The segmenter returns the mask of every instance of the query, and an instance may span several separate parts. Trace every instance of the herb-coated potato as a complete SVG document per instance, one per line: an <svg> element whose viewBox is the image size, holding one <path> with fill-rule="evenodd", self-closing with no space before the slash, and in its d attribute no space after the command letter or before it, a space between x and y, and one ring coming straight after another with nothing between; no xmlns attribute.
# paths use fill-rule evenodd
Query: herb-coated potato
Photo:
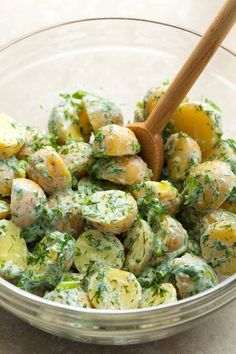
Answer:
<svg viewBox="0 0 236 354"><path fill-rule="evenodd" d="M37 151L30 157L29 162L27 173L29 178L36 182L46 193L51 193L68 188L71 182L71 176L65 164L60 156L53 148L49 147L45 147Z"/></svg>
<svg viewBox="0 0 236 354"><path fill-rule="evenodd" d="M122 191L116 190L105 191L97 192L85 199L81 207L81 212L82 216L88 220L90 224L100 231L109 232L117 234L127 231L133 223L136 217L137 213L137 205L135 199L129 194Z"/></svg>
<svg viewBox="0 0 236 354"><path fill-rule="evenodd" d="M103 189L98 182L94 180L89 177L84 177L80 179L78 183L78 195L82 198L89 196L96 192L101 191L103 191Z"/></svg>
<svg viewBox="0 0 236 354"><path fill-rule="evenodd" d="M218 209L209 212L202 217L198 223L197 228L198 226L200 236L204 233L205 233L208 227L212 224L218 222L216 223L223 221L232 222L236 222L236 215L233 213L226 211L223 209Z"/></svg>
<svg viewBox="0 0 236 354"><path fill-rule="evenodd" d="M0 200L0 220L3 219L4 219L8 218L11 214L10 204L6 201L4 200Z"/></svg>
<svg viewBox="0 0 236 354"><path fill-rule="evenodd" d="M207 158L210 160L218 160L222 161L227 162L229 163L232 171L236 174L236 141L233 139L223 139L225 140L221 140L211 151L211 155Z"/></svg>
<svg viewBox="0 0 236 354"><path fill-rule="evenodd" d="M202 151L208 150L215 146L219 141L222 134L221 121L221 113L210 105L211 104L201 101L190 101L181 104L178 109L173 116L171 122L173 126L173 133L181 132L181 131L187 134L195 140L199 145Z"/></svg>
<svg viewBox="0 0 236 354"><path fill-rule="evenodd" d="M128 309L133 309L137 308L142 296L142 291L141 287L136 278L132 273L117 269L112 268L108 269L105 268L92 275L89 282L88 291L89 298L92 304L95 308L102 309L110 309L112 310L119 309L123 310Z"/></svg>
<svg viewBox="0 0 236 354"><path fill-rule="evenodd" d="M26 271L22 276L19 283L20 287L30 292L37 292L41 293L45 290L51 290L56 286L65 272L72 266L75 253L75 239L69 234L64 234L57 231L49 233L38 243L36 245L32 253L31 262Z"/></svg>
<svg viewBox="0 0 236 354"><path fill-rule="evenodd" d="M60 145L66 144L69 141L83 141L84 137L79 123L79 114L78 107L70 101L65 100L53 108L49 118L48 125L49 132L54 135L57 139L57 143Z"/></svg>
<svg viewBox="0 0 236 354"><path fill-rule="evenodd" d="M0 113L0 158L9 158L16 154L22 147L25 141L25 136L26 132L24 127L14 119L8 115L3 113Z"/></svg>
<svg viewBox="0 0 236 354"><path fill-rule="evenodd" d="M24 239L20 237L20 229L12 221L4 220L0 220L0 276L7 279L14 279L20 276L22 272L26 271L28 261L27 258L27 248Z"/></svg>
<svg viewBox="0 0 236 354"><path fill-rule="evenodd" d="M27 125L26 130L25 142L23 146L17 154L17 158L20 160L27 160L31 154L45 146L49 146L53 143L53 139L50 135L43 131L37 128L36 128L28 126Z"/></svg>
<svg viewBox="0 0 236 354"><path fill-rule="evenodd" d="M14 178L21 177L25 177L26 173L26 169L27 165L25 161L19 161L14 157L7 159L0 159L0 195L5 196L9 196L11 195L12 183Z"/></svg>
<svg viewBox="0 0 236 354"><path fill-rule="evenodd" d="M138 103L136 107L134 120L137 121L145 121L157 103L167 90L168 89L170 84L168 80L167 80L162 83L162 85L153 87L147 91L142 101ZM184 102L188 100L187 96L183 101Z"/></svg>
<svg viewBox="0 0 236 354"><path fill-rule="evenodd" d="M216 161L207 161L193 168L190 173L186 180L185 188L183 192L185 200L184 203L185 207L191 207L198 211L205 211L219 208L224 202L230 194L232 190L235 183L235 176L231 170L229 164L224 162L215 160Z"/></svg>
<svg viewBox="0 0 236 354"><path fill-rule="evenodd" d="M167 161L168 174L171 180L175 182L184 181L186 177L189 173L192 168L200 163L201 163L201 151L198 143L186 134L181 132L180 133L172 134L166 142L165 147L165 157Z"/></svg>
<svg viewBox="0 0 236 354"><path fill-rule="evenodd" d="M125 263L125 269L126 269L136 275L137 275L150 263L154 250L154 235L151 228L147 222L139 218L131 227L126 233L126 237L124 243L124 247L127 251Z"/></svg>
<svg viewBox="0 0 236 354"><path fill-rule="evenodd" d="M171 261L172 274L175 276L176 284L179 294L181 298L185 298L199 293L212 287L218 283L218 279L214 271L206 262L206 261L197 256L187 253L180 258L176 258Z"/></svg>
<svg viewBox="0 0 236 354"><path fill-rule="evenodd" d="M11 201L10 205L11 209L12 219L15 223L15 224L21 228L24 228L30 225L39 218L42 213L46 203L46 197L41 187L34 182L28 179L24 178L17 178L13 180L11 196Z"/></svg>
<svg viewBox="0 0 236 354"><path fill-rule="evenodd" d="M131 192L135 199L144 198L148 200L155 198L157 198L164 207L166 211L170 213L170 214L174 214L178 212L180 205L182 201L182 198L178 191L169 181L164 180L159 182L153 181L146 181L141 184L138 184L131 187Z"/></svg>
<svg viewBox="0 0 236 354"><path fill-rule="evenodd" d="M157 257L162 254L172 258L172 257L176 257L182 255L187 250L188 244L188 234L179 221L168 215L164 215L160 217L160 222L156 234L156 247Z"/></svg>
<svg viewBox="0 0 236 354"><path fill-rule="evenodd" d="M90 144L83 142L73 142L73 143L66 145L62 146L59 150L60 155L66 166L72 175L74 175L78 178L79 178L87 174L89 167L93 164L94 160L92 154L92 148Z"/></svg>
<svg viewBox="0 0 236 354"><path fill-rule="evenodd" d="M76 239L83 228L83 220L80 212L80 208L78 200L76 193L69 191L66 192L58 192L50 196L48 200L48 204L47 213L49 220L50 225L55 229L61 232L67 232L72 234Z"/></svg>
<svg viewBox="0 0 236 354"><path fill-rule="evenodd" d="M114 268L121 269L123 265L125 257L124 248L122 244L118 238L111 234L102 232L97 230L89 229L80 235L76 242L76 255L74 261L75 266L78 271L82 273L87 271L87 270L94 262L98 262L104 266L112 267Z"/></svg>
<svg viewBox="0 0 236 354"><path fill-rule="evenodd" d="M131 185L142 182L147 179L151 178L151 172L148 168L146 163L138 156L125 156L123 157L112 157L108 159L98 159L92 167L91 170L91 175L99 179L103 179L115 183L125 185Z"/></svg>
<svg viewBox="0 0 236 354"><path fill-rule="evenodd" d="M99 128L111 124L123 125L123 117L121 112L119 108L112 102L104 98L95 96L88 94L82 98L83 109L82 113L82 117L84 121L88 120L91 125L93 130L95 134L97 133Z"/></svg>
<svg viewBox="0 0 236 354"><path fill-rule="evenodd" d="M217 222L210 225L205 232L201 237L201 246L202 254L207 263L211 265L220 275L233 275L236 271L236 222L224 221L220 221L222 222Z"/></svg>
<svg viewBox="0 0 236 354"><path fill-rule="evenodd" d="M60 282L53 291L46 293L44 296L45 299L59 303L82 308L91 308L91 304L89 300L88 296L85 291L81 287L81 275L74 273L64 276Z"/></svg>
<svg viewBox="0 0 236 354"><path fill-rule="evenodd" d="M118 156L133 155L137 154L140 150L140 146L136 137L133 131L124 126L114 125L116 124L113 124L100 128L95 136L93 144L93 150L94 156L98 157L111 156Z"/></svg>
<svg viewBox="0 0 236 354"><path fill-rule="evenodd" d="M148 288L143 288L142 291L142 298L139 307L142 308L158 306L164 304L168 304L173 303L177 301L177 295L175 287L170 283L164 283Z"/></svg>

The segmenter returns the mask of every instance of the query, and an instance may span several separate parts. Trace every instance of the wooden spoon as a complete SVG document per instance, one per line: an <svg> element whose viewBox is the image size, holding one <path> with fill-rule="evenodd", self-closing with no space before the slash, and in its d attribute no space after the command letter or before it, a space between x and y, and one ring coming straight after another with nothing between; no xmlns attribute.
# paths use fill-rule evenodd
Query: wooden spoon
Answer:
<svg viewBox="0 0 236 354"><path fill-rule="evenodd" d="M213 21L187 60L166 92L154 108L145 122L127 125L136 135L141 145L141 155L153 172L153 180L157 180L160 176L163 165L164 157L164 147L162 137L162 131L170 120L173 114L193 85L216 51L234 24L236 19L236 0L228 0Z"/></svg>

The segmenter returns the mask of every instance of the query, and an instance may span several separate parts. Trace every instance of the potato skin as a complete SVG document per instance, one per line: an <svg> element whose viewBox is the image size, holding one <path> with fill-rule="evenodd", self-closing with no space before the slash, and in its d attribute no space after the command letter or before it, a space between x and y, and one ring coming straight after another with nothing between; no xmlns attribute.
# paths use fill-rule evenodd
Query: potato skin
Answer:
<svg viewBox="0 0 236 354"><path fill-rule="evenodd" d="M122 157L112 157L108 159L98 159L92 167L90 171L92 176L98 179L102 179L107 180L111 182L123 185L127 185L129 186L138 183L142 182L150 178L152 174L148 168L146 163L138 156L124 156Z"/></svg>
<svg viewBox="0 0 236 354"><path fill-rule="evenodd" d="M0 158L4 158L6 159L11 157L17 153L22 147L24 145L26 132L25 127L24 127L14 119L8 115L3 113L0 113Z"/></svg>
<svg viewBox="0 0 236 354"><path fill-rule="evenodd" d="M201 163L201 151L199 146L196 141L195 141L185 133L179 132L181 133L172 134L168 139L165 145L165 157L167 161L167 164L169 176L172 181L177 182L184 181L186 177L189 173L192 168L197 165Z"/></svg>
<svg viewBox="0 0 236 354"><path fill-rule="evenodd" d="M24 228L30 225L38 219L43 211L46 204L46 197L41 187L34 182L28 179L24 178L17 178L13 180L11 196L11 201L10 208L11 206L12 219L18 227Z"/></svg>
<svg viewBox="0 0 236 354"><path fill-rule="evenodd" d="M0 276L6 279L11 280L16 279L26 270L28 262L28 253L26 245L24 239L20 237L20 228L11 221L7 220L0 220Z"/></svg>
<svg viewBox="0 0 236 354"><path fill-rule="evenodd" d="M233 275L236 271L236 222L224 221L220 221L210 225L205 232L201 237L201 246L202 254L207 263L211 265L220 275Z"/></svg>
<svg viewBox="0 0 236 354"><path fill-rule="evenodd" d="M47 193L51 193L68 188L71 182L71 176L63 161L57 152L53 148L49 147L46 147L37 151L30 157L27 171L28 177L34 181Z"/></svg>
<svg viewBox="0 0 236 354"><path fill-rule="evenodd" d="M181 132L181 131L187 134L195 140L199 145L202 151L209 150L215 146L219 141L222 134L221 119L221 113L215 109L209 104L205 102L201 101L190 101L181 104L178 109L173 116L171 122L173 126L173 133Z"/></svg>
<svg viewBox="0 0 236 354"><path fill-rule="evenodd" d="M81 207L81 213L84 218L89 221L90 224L100 231L109 232L116 234L119 234L128 230L133 223L137 215L137 206L136 202L132 196L122 191L116 190L105 191L97 192L90 196L85 199Z"/></svg>
<svg viewBox="0 0 236 354"><path fill-rule="evenodd" d="M183 204L187 207L191 207L198 211L206 211L216 209L222 205L229 195L235 183L235 176L231 170L229 165L225 162L214 160L216 161L208 161L204 162L196 167L192 169L189 175L186 180L185 188L183 192L185 200Z"/></svg>
<svg viewBox="0 0 236 354"><path fill-rule="evenodd" d="M93 150L94 156L98 157L111 156L120 156L133 155L137 154L140 150L140 146L137 139L135 135L131 130L124 126L114 125L116 124L113 124L100 128L98 132L95 136L93 144Z"/></svg>

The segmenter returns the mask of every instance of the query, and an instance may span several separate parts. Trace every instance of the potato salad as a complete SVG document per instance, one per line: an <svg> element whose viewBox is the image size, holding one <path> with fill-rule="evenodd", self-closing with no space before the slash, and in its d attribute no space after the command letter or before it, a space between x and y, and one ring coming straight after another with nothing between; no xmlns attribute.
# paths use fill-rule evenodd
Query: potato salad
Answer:
<svg viewBox="0 0 236 354"><path fill-rule="evenodd" d="M120 108L108 99L83 91L60 95L60 100L50 113L47 131L24 125L5 113L0 113L0 276L20 288L48 300L73 307L112 310L128 310L167 305L199 293L215 286L223 276L230 276L236 272L236 140L223 137L220 108L209 99L193 100L187 97L182 102L163 132L165 147L165 161L160 182L152 179L152 172L142 158L140 144L134 133L124 125L124 119ZM166 81L162 85L151 88L137 104L133 121L145 121L170 84Z"/></svg>

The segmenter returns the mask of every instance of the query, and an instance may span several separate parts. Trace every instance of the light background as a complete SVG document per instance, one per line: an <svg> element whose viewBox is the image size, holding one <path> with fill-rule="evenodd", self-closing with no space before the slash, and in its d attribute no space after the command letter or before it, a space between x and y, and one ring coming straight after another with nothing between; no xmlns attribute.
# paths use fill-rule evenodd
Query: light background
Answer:
<svg viewBox="0 0 236 354"><path fill-rule="evenodd" d="M0 0L0 46L9 41L45 26L51 25L56 23L91 17L133 17L149 19L175 24L198 31L203 32L207 25L224 1L220 0ZM83 354L127 354L223 354L236 354L236 339L235 335L236 321L236 302L234 302L219 311L199 326L177 336L152 343L134 346L110 347L97 346L82 344L66 340L44 333L25 324L11 315L0 309L0 354ZM236 52L236 29L235 27L223 44Z"/></svg>

